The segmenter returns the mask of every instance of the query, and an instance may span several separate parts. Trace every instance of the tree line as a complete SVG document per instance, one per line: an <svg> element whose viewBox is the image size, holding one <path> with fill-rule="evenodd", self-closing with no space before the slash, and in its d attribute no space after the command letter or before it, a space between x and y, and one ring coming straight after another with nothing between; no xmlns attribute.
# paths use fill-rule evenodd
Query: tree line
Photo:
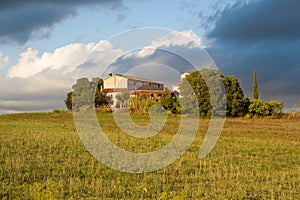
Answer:
<svg viewBox="0 0 300 200"><path fill-rule="evenodd" d="M225 76L217 70L209 69L204 69L193 72L180 82L180 94L166 89L159 99L150 96L145 94L140 94L130 98L129 92L127 91L120 93L116 96L117 101L119 101L122 108L128 108L131 112L138 113L147 113L153 104L158 104L162 105L168 114L193 113L197 109L198 109L200 116L210 116L213 111L211 97L211 93L218 92L220 91L213 91L218 87L208 88L206 82L209 81L212 85L218 82L217 77L221 77L221 81L223 82L226 99L226 116L239 117L247 116L251 117L256 116L280 116L283 106L283 102L273 101L263 101L259 98L259 94L256 73L253 74L253 98L245 97L237 78L233 76ZM82 106L94 107L99 108L103 107L108 108L112 100L112 99L101 92L101 88L103 88L103 80L99 78L93 78L91 82L86 78L78 79L76 83L72 88L72 91L68 93L65 102L66 107L70 110L78 109ZM191 94L195 95L198 102L198 106L192 101L186 102ZM193 92L188 91L186 85L189 84ZM209 78L204 79L204 75Z"/></svg>

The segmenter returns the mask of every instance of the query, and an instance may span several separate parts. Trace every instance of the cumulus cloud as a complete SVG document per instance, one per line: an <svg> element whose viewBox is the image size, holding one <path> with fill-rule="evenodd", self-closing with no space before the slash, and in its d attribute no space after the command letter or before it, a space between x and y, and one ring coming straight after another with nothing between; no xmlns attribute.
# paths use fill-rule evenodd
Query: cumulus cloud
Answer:
<svg viewBox="0 0 300 200"><path fill-rule="evenodd" d="M15 43L22 44L24 43L33 37L40 38L48 37L51 27L57 23L61 22L68 18L73 17L77 14L77 10L79 6L95 6L99 5L107 7L111 9L122 7L122 0L81 0L73 1L69 0L65 1L55 0L47 0L43 1L33 0L25 1L9 0L0 1L0 43Z"/></svg>
<svg viewBox="0 0 300 200"><path fill-rule="evenodd" d="M238 3L231 7L224 9L215 20L215 26L208 35L208 38L215 39L208 50L218 65L225 73L236 75L241 81L242 86L245 90L247 95L251 96L252 80L252 72L257 70L260 89L260 94L263 99L275 99L280 101L284 101L286 106L291 106L300 96L299 84L300 60L298 53L300 50L300 29L299 25L300 11L300 1L294 0L288 0L284 1L278 0L262 0L258 1L250 1L247 3Z"/></svg>
<svg viewBox="0 0 300 200"><path fill-rule="evenodd" d="M8 64L9 60L8 56L4 56L2 52L0 50L0 68L6 66Z"/></svg>
<svg viewBox="0 0 300 200"><path fill-rule="evenodd" d="M139 57L145 57L150 55L154 53L156 49L160 47L167 48L177 46L182 46L186 48L197 48L202 47L201 44L201 38L191 30L187 30L189 31L176 32L178 31L171 31L169 35L161 37L153 41L152 41L150 45L143 48L138 54Z"/></svg>
<svg viewBox="0 0 300 200"><path fill-rule="evenodd" d="M70 91L76 79L82 76L90 78L97 76L102 72L104 67L121 54L124 52L120 49L114 48L110 42L105 40L97 43L82 44L76 43L61 47L52 52L46 52L40 55L39 55L38 51L30 48L21 54L18 63L9 70L6 76L0 74L0 112L48 111L57 108L64 108L64 104L63 100L65 97L67 92Z"/></svg>
<svg viewBox="0 0 300 200"><path fill-rule="evenodd" d="M58 69L67 66L71 69L65 69L66 71L70 70L71 72L74 68L80 64L85 61L85 60L92 50L97 44L91 43L86 45L78 43L74 43L57 49L53 52L48 52L44 53L40 56L38 55L38 51L31 48L28 48L25 52L21 53L20 58L17 64L11 67L8 73L8 78L16 77L23 78L27 78L48 69Z"/></svg>

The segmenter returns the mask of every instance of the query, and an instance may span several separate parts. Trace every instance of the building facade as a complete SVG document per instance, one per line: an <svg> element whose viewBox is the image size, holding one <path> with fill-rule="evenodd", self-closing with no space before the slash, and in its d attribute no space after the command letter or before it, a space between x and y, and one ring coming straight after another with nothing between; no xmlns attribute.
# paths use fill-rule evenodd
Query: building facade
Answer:
<svg viewBox="0 0 300 200"><path fill-rule="evenodd" d="M155 97L159 97L164 91L164 84L160 83L150 80L139 78L131 76L127 76L118 74L114 74L104 80L103 89L102 93L103 91L111 100L111 105L112 109L117 109L119 105L117 100L116 95L122 92L128 91L130 95L130 97L133 97L140 94L145 94L150 96L154 98Z"/></svg>

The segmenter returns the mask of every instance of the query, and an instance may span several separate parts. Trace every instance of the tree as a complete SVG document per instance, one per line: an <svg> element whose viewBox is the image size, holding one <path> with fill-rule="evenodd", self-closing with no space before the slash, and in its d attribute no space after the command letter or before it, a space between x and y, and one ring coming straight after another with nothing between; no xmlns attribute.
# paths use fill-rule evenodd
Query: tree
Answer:
<svg viewBox="0 0 300 200"><path fill-rule="evenodd" d="M92 84L93 82L96 86L96 90L98 91L101 91L103 86L103 79L99 78L92 78Z"/></svg>
<svg viewBox="0 0 300 200"><path fill-rule="evenodd" d="M101 106L109 104L108 103L107 98L100 90L96 89L95 96L95 107L97 108Z"/></svg>
<svg viewBox="0 0 300 200"><path fill-rule="evenodd" d="M65 101L65 106L70 110L80 111L78 110L82 108L85 109L90 109L95 107L99 107L107 104L107 99L105 95L103 94L101 90L103 86L103 80L99 78L93 78L91 83L87 78L81 78L76 81L76 82L72 87L72 92L69 92Z"/></svg>
<svg viewBox="0 0 300 200"><path fill-rule="evenodd" d="M243 98L242 102L242 106L241 106L243 110L242 113L243 111L243 116L244 116L249 113L249 107L251 103L251 102L250 98L246 97L248 98Z"/></svg>
<svg viewBox="0 0 300 200"><path fill-rule="evenodd" d="M202 109L202 114L201 111L200 102L198 101L203 100L203 99L200 94L203 96L208 94L203 92L206 90L204 89L202 93L200 93L201 85L205 87L207 85L204 85L204 81L201 76L197 72L193 72L185 78L181 80L180 87L179 86L180 93L181 113L184 114L191 114L193 115L198 113L202 116L207 115L207 109ZM206 108L206 105L205 105L201 108L205 107ZM205 101L201 101L202 104Z"/></svg>
<svg viewBox="0 0 300 200"><path fill-rule="evenodd" d="M73 110L72 109L72 92L68 92L67 95L67 97L64 101L66 106L69 111Z"/></svg>
<svg viewBox="0 0 300 200"><path fill-rule="evenodd" d="M103 83L103 79L99 78L93 78L92 81L92 83L94 83L96 87L95 90L95 105L96 109L98 107L104 106L102 105L107 105L108 103L107 97L102 93Z"/></svg>
<svg viewBox="0 0 300 200"><path fill-rule="evenodd" d="M243 116L248 112L246 111L249 110L244 108L248 106L247 103L247 99L244 99L244 94L241 88L237 79L233 76L223 77L223 79L226 92L226 101L227 99L226 107L227 105L226 114L228 116L232 116L239 117Z"/></svg>
<svg viewBox="0 0 300 200"><path fill-rule="evenodd" d="M204 73L206 69L202 69L201 71L197 71L193 72L184 79L183 79L181 84L180 87L180 94L183 98L183 112L192 113L194 113L194 109L198 109L194 106L196 102L192 101L193 95L196 95L198 101L199 111L199 112L201 116L205 116L210 115L211 107L210 96L208 88L205 81L200 73ZM193 91L190 91L190 87L186 84L188 84L192 87Z"/></svg>
<svg viewBox="0 0 300 200"><path fill-rule="evenodd" d="M240 86L238 80L234 76L230 76L226 77L217 70L213 69L202 69L202 70L191 73L186 79L193 89L197 98L199 106L200 115L203 116L211 115L211 112L214 112L215 115L223 116L225 113L221 113L225 110L225 106L226 106L226 116L244 116L248 112L249 100L244 98L244 94ZM180 86L180 96L186 96L186 87L183 82ZM224 95L222 89L222 84L224 84L225 93ZM218 98L212 101L211 97ZM210 88L207 87L206 80L210 87ZM225 96L226 94L226 105L223 102L225 102ZM191 105L188 107L192 107L195 105ZM215 104L212 106L212 102ZM212 108L215 109L212 111Z"/></svg>
<svg viewBox="0 0 300 200"><path fill-rule="evenodd" d="M254 72L253 75L253 99L259 99L259 94L258 90L257 77L256 72Z"/></svg>
<svg viewBox="0 0 300 200"><path fill-rule="evenodd" d="M81 78L76 81L76 85L75 83L72 87L73 91L72 98L73 106L74 106L73 110L78 111L81 109L85 110L90 109L94 107L94 97L95 89L91 83L89 82L88 78Z"/></svg>

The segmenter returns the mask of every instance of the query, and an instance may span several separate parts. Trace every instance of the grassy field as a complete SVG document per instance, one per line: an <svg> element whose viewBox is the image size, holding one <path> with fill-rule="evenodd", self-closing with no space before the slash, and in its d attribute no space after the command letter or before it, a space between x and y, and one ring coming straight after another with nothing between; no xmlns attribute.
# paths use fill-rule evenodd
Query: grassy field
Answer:
<svg viewBox="0 0 300 200"><path fill-rule="evenodd" d="M299 199L300 195L300 128L299 119L227 119L220 139L209 156L203 159L198 159L198 152L209 123L208 119L202 120L197 136L190 148L182 157L172 164L165 168L155 172L138 174L131 174L117 171L100 163L85 149L76 132L71 113L36 113L34 114L17 114L0 116L0 198L5 199ZM160 134L150 139L142 139L138 140L127 136L117 129L111 114L99 114L99 120L108 136L114 143L127 150L139 152L145 152L159 149L171 140L177 130L178 118L174 117L169 118L165 127ZM142 124L147 123L149 119L143 116L133 116L136 122Z"/></svg>

